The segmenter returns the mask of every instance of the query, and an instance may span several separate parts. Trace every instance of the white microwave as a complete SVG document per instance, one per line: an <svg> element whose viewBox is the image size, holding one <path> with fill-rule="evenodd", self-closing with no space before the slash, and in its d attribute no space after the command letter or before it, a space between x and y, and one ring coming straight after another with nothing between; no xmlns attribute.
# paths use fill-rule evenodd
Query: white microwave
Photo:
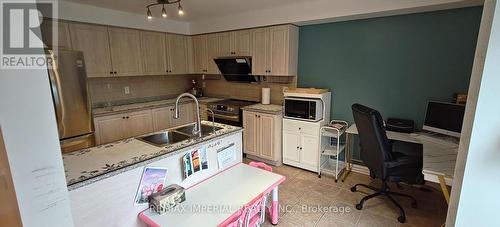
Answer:
<svg viewBox="0 0 500 227"><path fill-rule="evenodd" d="M284 100L284 118L300 120L307 121L315 122L319 121L323 119L323 102L321 99L309 98L285 97Z"/></svg>

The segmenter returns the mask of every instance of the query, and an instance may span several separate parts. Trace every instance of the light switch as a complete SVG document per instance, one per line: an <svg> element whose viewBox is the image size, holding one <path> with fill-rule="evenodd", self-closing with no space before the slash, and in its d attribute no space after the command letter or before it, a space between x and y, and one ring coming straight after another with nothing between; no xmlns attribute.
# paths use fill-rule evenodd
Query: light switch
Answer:
<svg viewBox="0 0 500 227"><path fill-rule="evenodd" d="M124 93L126 94L130 94L130 91L128 86L127 86L125 87L124 88Z"/></svg>

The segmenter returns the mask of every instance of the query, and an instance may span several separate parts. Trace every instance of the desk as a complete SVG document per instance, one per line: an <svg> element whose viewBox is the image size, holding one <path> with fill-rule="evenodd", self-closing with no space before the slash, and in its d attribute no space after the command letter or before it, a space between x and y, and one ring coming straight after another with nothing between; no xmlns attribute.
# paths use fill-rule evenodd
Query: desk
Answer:
<svg viewBox="0 0 500 227"><path fill-rule="evenodd" d="M387 139L415 143L423 144L423 168L424 180L434 182L440 184L444 196L447 202L449 201L449 194L447 186L452 184L453 177L455 166L458 150L458 144L452 143L440 143L437 139L433 139L421 134L415 133L403 133L391 131L386 131ZM349 156L348 162L350 162L352 135L357 135L358 131L355 124L352 124L346 131L347 135L347 148Z"/></svg>
<svg viewBox="0 0 500 227"><path fill-rule="evenodd" d="M285 177L277 174L253 167L240 163L223 171L185 190L186 200L175 207L172 211L162 215L159 215L150 209L145 210L138 215L140 219L150 226L191 226L195 227L206 226L216 226L230 218L242 207L249 204L253 200L268 193L272 193L272 207L273 205L272 223L277 225L278 205L278 185L284 181Z"/></svg>

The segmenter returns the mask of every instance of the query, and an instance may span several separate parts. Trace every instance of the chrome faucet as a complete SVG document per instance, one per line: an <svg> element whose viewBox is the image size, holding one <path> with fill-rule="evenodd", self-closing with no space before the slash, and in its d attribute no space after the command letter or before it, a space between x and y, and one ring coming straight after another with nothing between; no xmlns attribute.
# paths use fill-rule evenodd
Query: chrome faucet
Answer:
<svg viewBox="0 0 500 227"><path fill-rule="evenodd" d="M202 136L201 131L201 124L199 108L199 103L196 97L193 95L189 93L181 93L177 98L175 104L175 111L174 118L177 119L179 118L179 109L178 105L181 98L184 97L188 97L194 100L196 105L196 123L194 129L193 127L193 132L194 136L196 134L200 137Z"/></svg>

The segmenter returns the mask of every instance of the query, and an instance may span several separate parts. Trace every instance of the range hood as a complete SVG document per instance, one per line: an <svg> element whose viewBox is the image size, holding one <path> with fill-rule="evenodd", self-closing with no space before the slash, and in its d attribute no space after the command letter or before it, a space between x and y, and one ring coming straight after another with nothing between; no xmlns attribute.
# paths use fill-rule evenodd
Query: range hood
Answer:
<svg viewBox="0 0 500 227"><path fill-rule="evenodd" d="M256 78L252 75L249 75L252 73L251 68L252 68L251 61L251 57L247 56L242 56L238 57L233 56L229 57L225 57L215 58L214 60L219 70L224 77L227 81L236 82L257 82Z"/></svg>

